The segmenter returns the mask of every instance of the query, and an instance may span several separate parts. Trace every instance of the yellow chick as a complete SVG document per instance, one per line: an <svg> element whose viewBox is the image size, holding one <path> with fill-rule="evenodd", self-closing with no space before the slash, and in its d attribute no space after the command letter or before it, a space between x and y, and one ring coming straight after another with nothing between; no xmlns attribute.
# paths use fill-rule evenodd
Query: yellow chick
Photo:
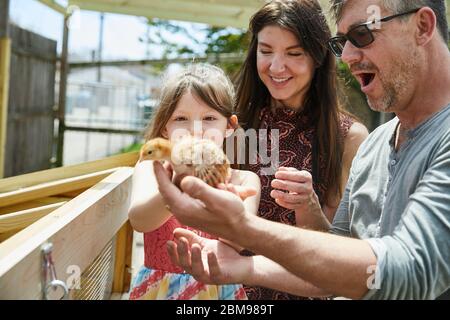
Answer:
<svg viewBox="0 0 450 320"><path fill-rule="evenodd" d="M222 149L212 141L207 139L200 139L189 136L187 136L172 144L169 140L162 138L156 138L148 141L141 147L139 161L150 160L164 160L169 161L180 180L183 176L191 175L199 178L211 186L215 187L220 183L225 183L229 180L230 174L230 165L228 160Z"/></svg>

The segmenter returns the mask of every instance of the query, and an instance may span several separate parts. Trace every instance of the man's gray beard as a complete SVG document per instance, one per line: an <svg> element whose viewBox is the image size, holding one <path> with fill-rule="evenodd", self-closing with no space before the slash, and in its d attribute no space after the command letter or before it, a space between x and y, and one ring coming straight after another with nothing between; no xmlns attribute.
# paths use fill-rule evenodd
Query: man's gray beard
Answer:
<svg viewBox="0 0 450 320"><path fill-rule="evenodd" d="M393 112L397 111L400 97L404 96L408 88L408 84L412 82L414 78L414 73L417 69L419 59L418 58L417 53L412 53L410 59L405 59L403 62L393 69L392 74L397 76L388 80L380 71L379 78L385 93L378 101L372 102L367 96L368 105L372 110L380 112Z"/></svg>

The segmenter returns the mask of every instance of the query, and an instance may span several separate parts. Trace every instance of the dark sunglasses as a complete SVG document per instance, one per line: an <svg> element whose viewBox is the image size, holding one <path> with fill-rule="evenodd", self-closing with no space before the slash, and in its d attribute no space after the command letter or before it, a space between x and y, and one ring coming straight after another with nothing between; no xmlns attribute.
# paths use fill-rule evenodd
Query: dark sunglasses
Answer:
<svg viewBox="0 0 450 320"><path fill-rule="evenodd" d="M377 23L382 22L386 22L401 16L410 14L415 13L422 8L418 8L413 10L385 17L381 19L375 19L375 20L358 25L352 28L344 35L337 36L332 38L327 42L329 47L333 53L337 58L341 57L346 42L349 41L357 48L362 48L372 43L375 39L371 30L371 26Z"/></svg>

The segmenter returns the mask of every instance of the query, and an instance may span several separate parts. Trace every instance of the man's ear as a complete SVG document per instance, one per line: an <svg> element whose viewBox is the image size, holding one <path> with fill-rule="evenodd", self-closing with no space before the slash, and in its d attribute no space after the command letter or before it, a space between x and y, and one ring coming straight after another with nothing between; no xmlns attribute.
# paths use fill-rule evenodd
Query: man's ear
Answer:
<svg viewBox="0 0 450 320"><path fill-rule="evenodd" d="M423 46L427 44L433 37L437 31L437 19L435 14L433 10L429 7L425 7L421 9L416 13L416 27L417 29L416 34L416 38L417 44Z"/></svg>

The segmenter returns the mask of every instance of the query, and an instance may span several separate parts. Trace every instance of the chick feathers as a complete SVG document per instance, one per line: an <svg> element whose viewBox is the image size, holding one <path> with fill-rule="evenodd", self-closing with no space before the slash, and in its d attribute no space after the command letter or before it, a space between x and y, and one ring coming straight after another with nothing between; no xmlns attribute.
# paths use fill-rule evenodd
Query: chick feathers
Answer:
<svg viewBox="0 0 450 320"><path fill-rule="evenodd" d="M209 185L215 187L219 184L228 182L230 175L230 165L228 160L222 149L212 141L207 139L200 139L189 136L183 138L172 144L168 139L158 138L152 139L146 142L141 148L139 161L150 160L165 160L170 161L175 172L180 178L189 175L197 177L201 179Z"/></svg>

